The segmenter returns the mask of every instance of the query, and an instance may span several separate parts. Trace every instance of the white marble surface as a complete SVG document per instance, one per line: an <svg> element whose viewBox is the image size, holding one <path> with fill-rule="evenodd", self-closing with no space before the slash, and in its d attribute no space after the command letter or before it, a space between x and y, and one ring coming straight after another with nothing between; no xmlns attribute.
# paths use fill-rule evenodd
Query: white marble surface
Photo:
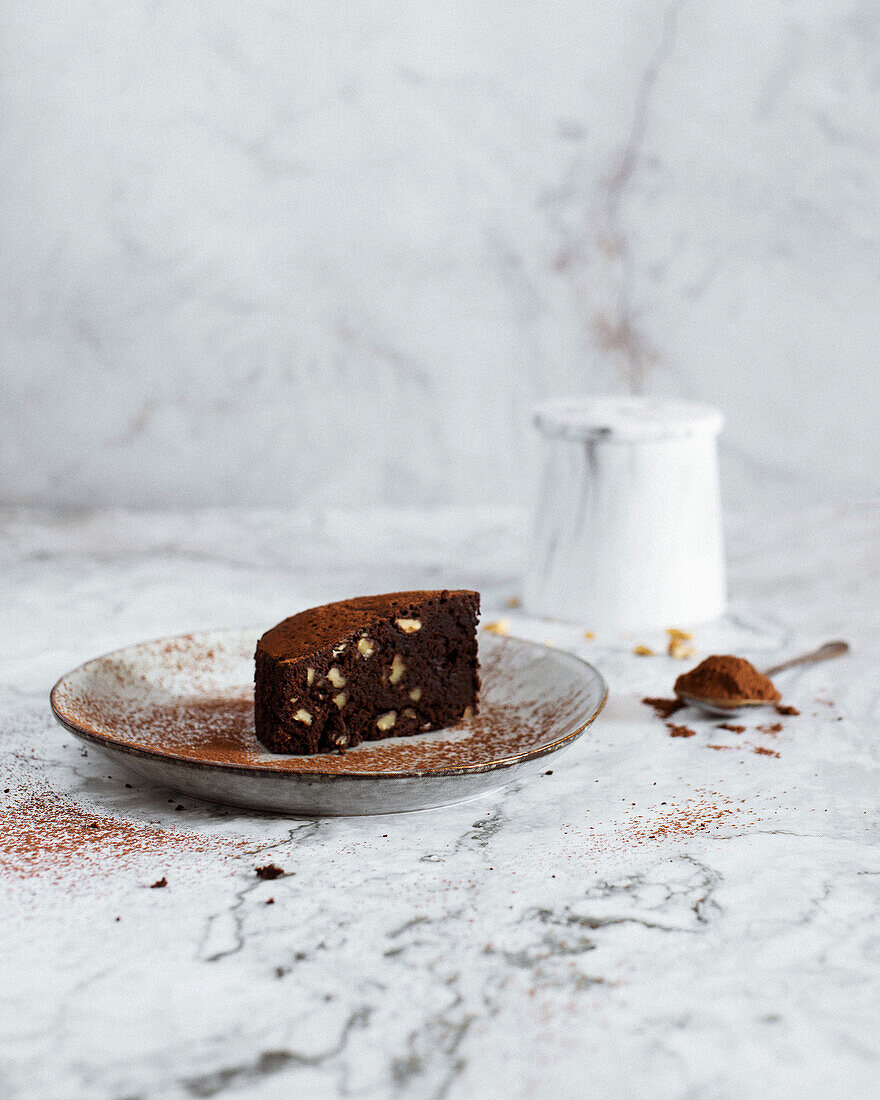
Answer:
<svg viewBox="0 0 880 1100"><path fill-rule="evenodd" d="M667 694L680 663L631 655L634 642L661 644L660 637L584 639L580 631L513 617L514 631L588 654L609 678L613 698L593 733L547 767L553 773L468 805L391 818L294 821L220 810L169 795L88 756L49 718L46 695L55 676L92 654L139 638L211 625L270 622L302 602L393 584L474 583L484 588L489 615L516 591L522 525L516 513L365 513L43 514L6 510L0 526L0 740L7 800L47 786L71 807L121 820L158 822L160 842L116 865L92 861L23 879L5 870L0 883L0 1094L64 1100L133 1097L564 1097L875 1097L880 1067L880 763L877 692L880 516L876 508L842 508L730 524L732 614L695 639L703 652L736 649L763 663L836 635L853 643L848 659L778 678L787 698L803 710L777 734L727 734L700 720L694 738L673 740L638 701L643 694ZM258 882L253 867L272 860L288 873L274 882ZM172 842L181 831L199 836L200 852ZM754 754L755 745L771 746L779 758ZM167 889L145 888L166 874Z"/></svg>
<svg viewBox="0 0 880 1100"><path fill-rule="evenodd" d="M151 506L483 502L519 503L532 446L527 413L533 401L575 393L642 390L718 402L729 417L721 456L726 500L736 507L876 492L880 450L876 349L880 341L880 88L880 14L869 0L589 0L556 0L537 11L529 0L437 0L426 7L403 0L356 0L329 8L323 0L43 1L5 0L0 18L0 501Z"/></svg>

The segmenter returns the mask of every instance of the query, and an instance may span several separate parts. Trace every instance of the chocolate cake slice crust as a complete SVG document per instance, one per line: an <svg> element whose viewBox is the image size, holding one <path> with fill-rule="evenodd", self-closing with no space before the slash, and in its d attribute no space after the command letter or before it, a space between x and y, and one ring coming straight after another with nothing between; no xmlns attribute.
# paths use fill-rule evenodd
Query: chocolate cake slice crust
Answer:
<svg viewBox="0 0 880 1100"><path fill-rule="evenodd" d="M447 726L462 718L467 708L476 711L479 686L476 631L480 594L466 590L401 592L357 598L312 608L283 621L259 638L255 656L255 724L258 740L274 753L311 754L349 748L363 741L413 734Z"/></svg>

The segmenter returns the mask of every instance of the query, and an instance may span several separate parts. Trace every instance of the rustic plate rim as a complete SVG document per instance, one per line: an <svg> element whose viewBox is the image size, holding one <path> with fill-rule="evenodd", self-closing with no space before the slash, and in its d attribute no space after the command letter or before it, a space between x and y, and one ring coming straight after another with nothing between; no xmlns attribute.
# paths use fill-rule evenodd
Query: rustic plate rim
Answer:
<svg viewBox="0 0 880 1100"><path fill-rule="evenodd" d="M140 747L97 732L77 723L58 708L57 695L71 677L93 664L127 651L165 642L197 639L220 635L240 634L253 629L256 633L262 628L242 627L230 627L180 633L133 643L92 657L60 676L49 693L50 708L57 722L75 736L98 747L138 757L209 772L220 772L256 778L285 778L294 782L362 780L408 780L480 774L504 769L551 754L572 743L593 723L602 711L608 699L608 685L600 671L588 661L566 650L513 636L492 636L491 645L514 644L560 657L588 670L597 681L601 699L584 722L556 740L516 754L483 763L449 767L440 769L372 772L355 772L299 771L289 768L244 765L219 761L206 761L165 751Z"/></svg>

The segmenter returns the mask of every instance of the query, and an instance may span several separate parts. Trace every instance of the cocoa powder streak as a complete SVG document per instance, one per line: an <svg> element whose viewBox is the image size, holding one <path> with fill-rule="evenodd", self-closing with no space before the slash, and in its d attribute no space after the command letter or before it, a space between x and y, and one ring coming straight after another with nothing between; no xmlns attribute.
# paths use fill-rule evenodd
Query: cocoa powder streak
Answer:
<svg viewBox="0 0 880 1100"><path fill-rule="evenodd" d="M25 793L13 804L0 807L0 874L24 879L36 877L60 879L75 875L81 877L104 877L120 870L149 863L152 857L161 864L162 857L204 851L217 846L217 841L193 834L168 831L144 822L115 818L83 809L65 796L47 790Z"/></svg>
<svg viewBox="0 0 880 1100"><path fill-rule="evenodd" d="M686 706L684 702L676 697L671 699L654 697L646 697L641 700L643 704L653 708L658 718L667 719L679 710Z"/></svg>

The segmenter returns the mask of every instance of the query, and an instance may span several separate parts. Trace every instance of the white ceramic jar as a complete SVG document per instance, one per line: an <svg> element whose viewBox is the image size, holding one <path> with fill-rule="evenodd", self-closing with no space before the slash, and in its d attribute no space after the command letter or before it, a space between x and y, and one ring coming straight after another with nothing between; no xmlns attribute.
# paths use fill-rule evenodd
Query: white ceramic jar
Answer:
<svg viewBox="0 0 880 1100"><path fill-rule="evenodd" d="M723 424L721 413L712 407L688 402L636 397L594 397L545 403L535 410L535 424L544 438L544 464L524 591L524 608L528 613L582 623L586 629L638 629L680 627L716 618L725 610L726 594L720 514L716 438Z"/></svg>

